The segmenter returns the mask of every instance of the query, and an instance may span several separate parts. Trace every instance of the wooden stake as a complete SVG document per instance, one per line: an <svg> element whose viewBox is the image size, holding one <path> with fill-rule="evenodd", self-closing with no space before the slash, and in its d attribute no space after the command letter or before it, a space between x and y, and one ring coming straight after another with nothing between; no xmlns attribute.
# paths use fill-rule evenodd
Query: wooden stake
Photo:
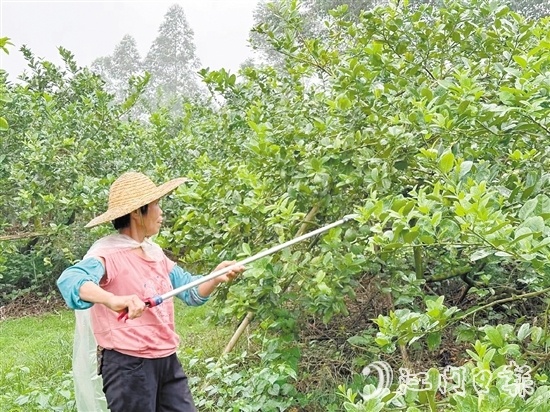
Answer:
<svg viewBox="0 0 550 412"><path fill-rule="evenodd" d="M254 316L254 312L248 312L246 316L239 326L230 340L224 349L223 352L224 355L230 352L234 347L242 334L247 327Z"/></svg>

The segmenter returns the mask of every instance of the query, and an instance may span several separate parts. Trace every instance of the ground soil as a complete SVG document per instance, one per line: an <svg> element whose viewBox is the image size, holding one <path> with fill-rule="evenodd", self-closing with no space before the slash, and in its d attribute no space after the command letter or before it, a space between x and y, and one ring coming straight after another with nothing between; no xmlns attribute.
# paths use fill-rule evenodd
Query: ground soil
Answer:
<svg viewBox="0 0 550 412"><path fill-rule="evenodd" d="M18 318L26 316L35 316L53 312L67 308L64 302L59 296L52 296L45 299L44 296L39 296L35 294L28 294L15 299L15 300L0 307L0 321L13 318Z"/></svg>

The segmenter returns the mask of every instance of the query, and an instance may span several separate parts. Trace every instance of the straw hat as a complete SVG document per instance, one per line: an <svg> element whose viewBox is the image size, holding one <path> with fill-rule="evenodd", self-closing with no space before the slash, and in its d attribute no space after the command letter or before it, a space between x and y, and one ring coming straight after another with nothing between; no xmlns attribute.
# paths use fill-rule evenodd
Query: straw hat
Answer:
<svg viewBox="0 0 550 412"><path fill-rule="evenodd" d="M190 180L186 178L180 178L174 179L157 187L148 177L141 173L133 172L127 172L114 181L110 188L108 207L107 211L91 220L85 227L89 228L100 224L112 221L127 214L164 196L185 182Z"/></svg>

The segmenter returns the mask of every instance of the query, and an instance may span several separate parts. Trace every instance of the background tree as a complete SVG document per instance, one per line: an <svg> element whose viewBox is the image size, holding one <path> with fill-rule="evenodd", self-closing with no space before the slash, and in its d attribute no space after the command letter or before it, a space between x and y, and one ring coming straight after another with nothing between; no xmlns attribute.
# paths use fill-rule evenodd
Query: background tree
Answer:
<svg viewBox="0 0 550 412"><path fill-rule="evenodd" d="M130 35L125 35L119 44L115 48L114 52L111 58L112 77L114 81L114 86L118 97L125 97L129 90L129 79L134 76L143 74L143 64L137 46L135 39Z"/></svg>
<svg viewBox="0 0 550 412"><path fill-rule="evenodd" d="M105 83L106 90L114 94L118 94L116 89L113 70L112 65L112 56L104 56L94 59L90 66L90 69L101 77Z"/></svg>
<svg viewBox="0 0 550 412"><path fill-rule="evenodd" d="M186 19L183 8L176 4L169 8L159 29L157 38L153 42L145 59L144 64L145 69L151 74L151 83L150 92L154 93L152 97L160 104L167 105L178 107L183 100L199 96L201 92L199 85L199 79L196 71L200 66L200 62L196 54L196 49L193 38L194 34Z"/></svg>
<svg viewBox="0 0 550 412"><path fill-rule="evenodd" d="M129 90L129 79L133 76L143 74L143 64L138 50L136 41L131 35L127 34L123 38L116 46L112 55L96 59L92 63L91 68L105 80L108 91L112 92L117 96L117 100L121 101L126 97Z"/></svg>

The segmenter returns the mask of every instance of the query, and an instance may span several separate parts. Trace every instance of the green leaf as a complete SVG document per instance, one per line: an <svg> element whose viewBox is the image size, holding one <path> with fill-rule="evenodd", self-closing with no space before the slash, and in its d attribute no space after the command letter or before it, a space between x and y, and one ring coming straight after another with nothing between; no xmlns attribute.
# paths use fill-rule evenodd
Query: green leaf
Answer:
<svg viewBox="0 0 550 412"><path fill-rule="evenodd" d="M457 109L457 110L459 114L463 114L466 110L470 104L470 101L466 100L465 100L461 102Z"/></svg>
<svg viewBox="0 0 550 412"><path fill-rule="evenodd" d="M431 223L433 227L437 227L441 221L442 217L442 213L440 211L436 211L438 212L435 212L431 220Z"/></svg>
<svg viewBox="0 0 550 412"><path fill-rule="evenodd" d="M1 94L0 92L0 101L6 103L11 103L13 100L10 96L6 94Z"/></svg>
<svg viewBox="0 0 550 412"><path fill-rule="evenodd" d="M438 348L441 342L441 332L434 332L427 334L426 339L428 345L428 349L430 350L434 350Z"/></svg>
<svg viewBox="0 0 550 412"><path fill-rule="evenodd" d="M533 232L543 232L545 227L544 219L540 216L532 216L524 221L521 225L522 228L527 228L531 230Z"/></svg>
<svg viewBox="0 0 550 412"><path fill-rule="evenodd" d="M487 363L492 361L496 353L496 350L494 349L490 349L483 355L482 360L483 362L487 362ZM500 337L500 332L499 335ZM501 338L502 340L502 337Z"/></svg>
<svg viewBox="0 0 550 412"><path fill-rule="evenodd" d="M411 243L418 237L419 233L419 231L417 230L415 231L410 231L406 233L403 234L403 239L405 243Z"/></svg>
<svg viewBox="0 0 550 412"><path fill-rule="evenodd" d="M14 44L9 41L11 39L7 37L3 37L1 38L0 39L0 49L1 49L7 54L9 54L9 51L7 47L5 46Z"/></svg>
<svg viewBox="0 0 550 412"><path fill-rule="evenodd" d="M435 393L439 389L441 380L440 377L440 372L435 368L430 368L427 372L427 384L428 382L430 387L429 391Z"/></svg>
<svg viewBox="0 0 550 412"><path fill-rule="evenodd" d="M455 158L453 153L450 151L446 151L441 157L439 162L439 166L440 170L444 173L448 173L453 167Z"/></svg>
<svg viewBox="0 0 550 412"><path fill-rule="evenodd" d="M500 332L497 328L490 326L489 326L485 328L485 332L487 337L493 346L500 348L505 344L504 340Z"/></svg>
<svg viewBox="0 0 550 412"><path fill-rule="evenodd" d="M493 251L482 249L478 249L480 250L477 250L471 255L470 260L472 261L476 261L484 258L493 254Z"/></svg>
<svg viewBox="0 0 550 412"><path fill-rule="evenodd" d="M533 236L533 232L531 231L527 228L520 228L515 232L515 236L514 238L509 244L510 246L522 240Z"/></svg>
<svg viewBox="0 0 550 412"><path fill-rule="evenodd" d="M463 178L465 175L469 173L473 165L473 162L471 161L465 161L461 163L460 166L459 178Z"/></svg>
<svg viewBox="0 0 550 412"><path fill-rule="evenodd" d="M524 69L527 67L527 60L523 57L518 55L514 55L516 56L513 56L514 61L521 67Z"/></svg>
<svg viewBox="0 0 550 412"><path fill-rule="evenodd" d="M537 326L533 326L531 329L531 338L532 342L536 344L539 343L541 339L544 334L544 332L542 328Z"/></svg>
<svg viewBox="0 0 550 412"><path fill-rule="evenodd" d="M523 220L527 219L528 217L545 215L542 217L546 217L546 214L550 213L550 198L546 195L540 195L535 198L527 200L520 209L518 213L518 217Z"/></svg>
<svg viewBox="0 0 550 412"><path fill-rule="evenodd" d="M251 249L248 243L243 243L242 245L242 249L245 254L249 256L252 254Z"/></svg>
<svg viewBox="0 0 550 412"><path fill-rule="evenodd" d="M345 110L349 109L352 105L352 104L348 97L344 94L341 95L337 97L337 107L341 110Z"/></svg>
<svg viewBox="0 0 550 412"><path fill-rule="evenodd" d="M9 126L7 121L4 117L0 117L0 131L5 131L9 129Z"/></svg>

